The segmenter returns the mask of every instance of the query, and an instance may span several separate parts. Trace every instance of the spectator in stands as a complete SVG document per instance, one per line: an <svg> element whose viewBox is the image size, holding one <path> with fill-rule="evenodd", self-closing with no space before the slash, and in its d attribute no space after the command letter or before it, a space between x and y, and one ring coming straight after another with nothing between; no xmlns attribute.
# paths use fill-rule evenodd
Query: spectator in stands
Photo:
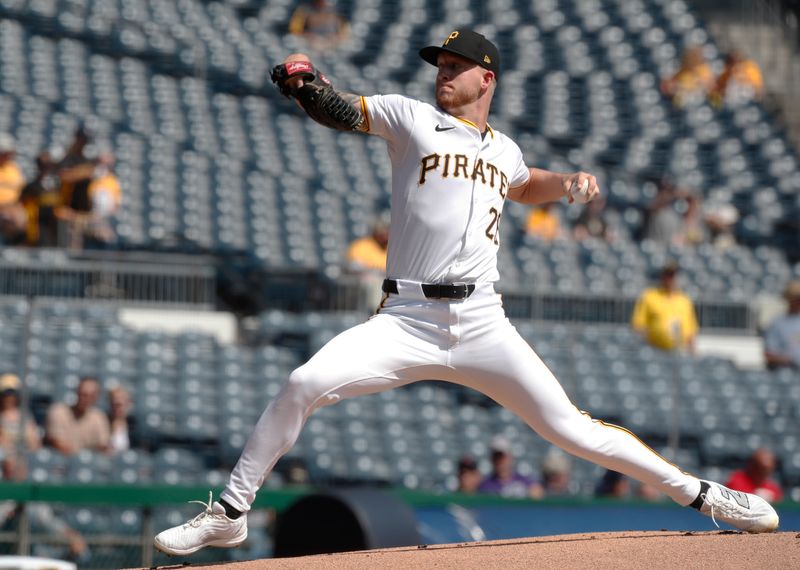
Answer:
<svg viewBox="0 0 800 570"><path fill-rule="evenodd" d="M109 152L103 152L98 157L88 190L90 209L84 222L83 237L84 245L88 248L106 248L113 244L116 239L116 235L113 228L113 222L119 210L122 199L121 187L118 179L113 171L114 155Z"/></svg>
<svg viewBox="0 0 800 570"><path fill-rule="evenodd" d="M57 163L56 168L60 181L61 205L56 212L59 222L59 238L60 244L75 249L81 249L83 230L87 214L91 211L91 203L89 195L89 186L92 180L96 167L96 161L87 154L87 148L92 141L92 133L84 126L80 126L75 132L73 140L64 157Z"/></svg>
<svg viewBox="0 0 800 570"><path fill-rule="evenodd" d="M379 305L381 297L381 284L385 277L387 252L389 235L389 215L387 211L374 221L370 234L358 239L351 243L347 251L347 269L350 273L358 276L361 283L361 295L365 304L368 308L373 309Z"/></svg>
<svg viewBox="0 0 800 570"><path fill-rule="evenodd" d="M644 238L666 245L683 245L685 221L676 208L676 201L687 198L688 192L675 186L667 180L661 180L658 185L656 195L648 205L645 213Z"/></svg>
<svg viewBox="0 0 800 570"><path fill-rule="evenodd" d="M588 203L581 211L573 226L573 235L576 240L580 241L590 238L594 238L604 240L610 242L614 240L613 231L610 229L606 220L605 211L606 201L605 197L600 197Z"/></svg>
<svg viewBox="0 0 800 570"><path fill-rule="evenodd" d="M545 496L562 496L573 495L577 490L571 478L571 462L569 457L559 449L553 449L548 452L543 461L542 466L542 482Z"/></svg>
<svg viewBox="0 0 800 570"><path fill-rule="evenodd" d="M595 488L595 496L599 497L625 499L630 497L631 493L631 487L629 479L619 472L607 469L598 483Z"/></svg>
<svg viewBox="0 0 800 570"><path fill-rule="evenodd" d="M526 221L525 230L528 235L537 237L542 240L549 242L564 237L564 231L556 202L550 202L531 208Z"/></svg>
<svg viewBox="0 0 800 570"><path fill-rule="evenodd" d="M34 179L23 188L20 199L28 214L26 236L26 242L30 245L36 245L44 247L54 247L58 245L58 230L56 212L60 206L61 196L58 177L55 172L55 165L50 154L42 151L36 158L37 173Z"/></svg>
<svg viewBox="0 0 800 570"><path fill-rule="evenodd" d="M664 265L660 273L660 282L658 286L646 289L636 301L631 321L632 327L644 337L648 343L663 350L686 350L694 353L695 339L698 327L693 301L679 289L677 282L679 267L675 261L670 261Z"/></svg>
<svg viewBox="0 0 800 570"><path fill-rule="evenodd" d="M347 38L349 31L347 23L344 19L327 0L314 0L309 4L302 4L296 8L289 21L289 33L305 38L314 49L321 50L331 49Z"/></svg>
<svg viewBox="0 0 800 570"><path fill-rule="evenodd" d="M354 273L367 272L375 272L384 276L385 272L389 233L389 223L388 214L382 214L373 224L370 234L352 242L347 251L347 260L348 268Z"/></svg>
<svg viewBox="0 0 800 570"><path fill-rule="evenodd" d="M51 546L38 541L34 546L33 554L37 556L57 558L61 558L75 562L82 566L87 565L91 560L91 554L84 538L79 532L72 528L61 518L55 513L50 504L42 502L31 502L25 504L25 513L32 528L33 532L58 536L65 540L68 546L66 552L61 552L58 546L55 551ZM28 479L28 471L26 462L18 455L9 454L2 458L2 480L22 483ZM19 504L12 500L0 501L0 531L12 531L16 529L22 510Z"/></svg>
<svg viewBox="0 0 800 570"><path fill-rule="evenodd" d="M467 455L460 458L457 468L458 485L457 490L459 493L473 494L478 491L481 481L481 475L477 463L473 457Z"/></svg>
<svg viewBox="0 0 800 570"><path fill-rule="evenodd" d="M764 336L764 356L768 368L773 369L785 367L800 368L800 279L789 282L784 291L784 295L787 305L787 313L783 316L776 319L768 326Z"/></svg>
<svg viewBox="0 0 800 570"><path fill-rule="evenodd" d="M755 494L772 503L781 501L783 497L783 492L780 485L772 476L776 468L776 459L773 453L765 448L759 448L751 455L744 468L732 473L726 485L729 489Z"/></svg>
<svg viewBox="0 0 800 570"><path fill-rule="evenodd" d="M734 104L762 98L764 89L764 83L762 74L758 65L754 60L746 58L739 50L733 50L726 56L724 69L717 79L711 94L711 101L716 106L722 106L726 104Z"/></svg>
<svg viewBox="0 0 800 570"><path fill-rule="evenodd" d="M135 416L131 415L132 402L128 393L123 387L119 386L108 391L109 405L108 421L110 426L108 449L109 453L117 453L132 448L138 447L139 443L135 426Z"/></svg>
<svg viewBox="0 0 800 570"><path fill-rule="evenodd" d="M739 218L739 212L735 206L727 202L710 201L706 203L704 218L709 240L716 248L723 249L730 247L736 243L736 238L734 232L734 227Z"/></svg>
<svg viewBox="0 0 800 570"><path fill-rule="evenodd" d="M97 379L90 377L82 377L76 390L77 398L76 403L71 406L65 403L56 403L50 406L47 413L46 422L45 443L65 454L73 454L82 449L88 449L98 451L107 451L109 447L110 429L107 416L96 406L100 392L100 385Z"/></svg>
<svg viewBox="0 0 800 570"><path fill-rule="evenodd" d="M481 493L495 494L507 497L516 497L521 498L526 497L538 499L544 495L543 486L536 480L516 472L513 465L514 461L510 441L499 434L493 438L490 447L490 456L493 469L491 475L482 481L478 488Z"/></svg>
<svg viewBox="0 0 800 570"><path fill-rule="evenodd" d="M17 244L24 241L27 218L25 210L19 200L21 191L25 184L25 180L21 170L15 161L16 146L14 138L6 133L0 133L0 243L11 244Z"/></svg>
<svg viewBox="0 0 800 570"><path fill-rule="evenodd" d="M712 91L714 87L714 78L713 73L702 52L702 47L696 46L686 50L683 55L680 68L670 77L663 80L661 84L661 90L663 94L670 98L675 106L680 107L703 102Z"/></svg>
<svg viewBox="0 0 800 570"><path fill-rule="evenodd" d="M723 249L736 241L733 235L733 225L738 219L738 213L733 205L715 202L705 207L702 195L674 186L668 182L661 182L656 195L647 208L644 237L667 246L691 247L710 242Z"/></svg>
<svg viewBox="0 0 800 570"><path fill-rule="evenodd" d="M685 198L686 207L683 217L683 226L681 231L675 239L676 245L687 246L695 246L708 241L709 234L703 209L703 202L701 197L695 194L688 194Z"/></svg>
<svg viewBox="0 0 800 570"><path fill-rule="evenodd" d="M22 450L32 451L41 447L41 440L38 427L32 417L20 408L20 381L18 375L7 373L0 376L0 451L10 454Z"/></svg>

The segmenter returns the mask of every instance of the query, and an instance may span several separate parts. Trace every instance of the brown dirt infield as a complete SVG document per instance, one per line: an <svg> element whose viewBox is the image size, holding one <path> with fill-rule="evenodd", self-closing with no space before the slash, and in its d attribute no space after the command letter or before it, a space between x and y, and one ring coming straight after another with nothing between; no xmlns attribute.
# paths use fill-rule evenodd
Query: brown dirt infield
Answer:
<svg viewBox="0 0 800 570"><path fill-rule="evenodd" d="M358 568L403 569L455 569L504 570L529 568L544 569L704 569L781 569L800 568L800 534L792 532L753 535L727 531L703 532L630 532L574 534L521 539L398 548L279 559L270 559L200 566L179 564L160 568L174 570L181 568L219 570L224 567L233 570L347 570Z"/></svg>

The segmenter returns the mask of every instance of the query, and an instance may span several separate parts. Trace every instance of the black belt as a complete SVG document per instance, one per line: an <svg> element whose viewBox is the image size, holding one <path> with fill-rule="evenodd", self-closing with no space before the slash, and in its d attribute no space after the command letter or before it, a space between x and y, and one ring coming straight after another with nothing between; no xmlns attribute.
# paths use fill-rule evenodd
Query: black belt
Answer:
<svg viewBox="0 0 800 570"><path fill-rule="evenodd" d="M422 291L426 298L433 299L454 299L458 300L467 298L475 291L475 284L421 284ZM382 286L382 292L398 294L397 280L385 279Z"/></svg>

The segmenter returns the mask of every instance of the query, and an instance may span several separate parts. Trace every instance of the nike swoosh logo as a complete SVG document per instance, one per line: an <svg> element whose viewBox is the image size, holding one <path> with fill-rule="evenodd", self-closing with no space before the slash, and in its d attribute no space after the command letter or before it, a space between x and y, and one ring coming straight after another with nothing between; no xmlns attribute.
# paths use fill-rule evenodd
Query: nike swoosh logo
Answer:
<svg viewBox="0 0 800 570"><path fill-rule="evenodd" d="M437 124L434 131L441 132L453 129L456 127L452 126L448 127L443 127Z"/></svg>

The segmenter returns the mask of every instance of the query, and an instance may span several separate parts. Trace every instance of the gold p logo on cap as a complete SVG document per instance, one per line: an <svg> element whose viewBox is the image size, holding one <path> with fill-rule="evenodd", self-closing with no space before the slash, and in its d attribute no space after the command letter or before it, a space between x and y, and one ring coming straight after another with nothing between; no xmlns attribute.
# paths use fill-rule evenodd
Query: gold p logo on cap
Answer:
<svg viewBox="0 0 800 570"><path fill-rule="evenodd" d="M483 61L488 64L491 64L491 59L488 55L484 55Z"/></svg>
<svg viewBox="0 0 800 570"><path fill-rule="evenodd" d="M454 39L458 37L459 36L459 32L457 31L453 31L445 41L443 45L447 45L449 42L449 41Z"/></svg>

